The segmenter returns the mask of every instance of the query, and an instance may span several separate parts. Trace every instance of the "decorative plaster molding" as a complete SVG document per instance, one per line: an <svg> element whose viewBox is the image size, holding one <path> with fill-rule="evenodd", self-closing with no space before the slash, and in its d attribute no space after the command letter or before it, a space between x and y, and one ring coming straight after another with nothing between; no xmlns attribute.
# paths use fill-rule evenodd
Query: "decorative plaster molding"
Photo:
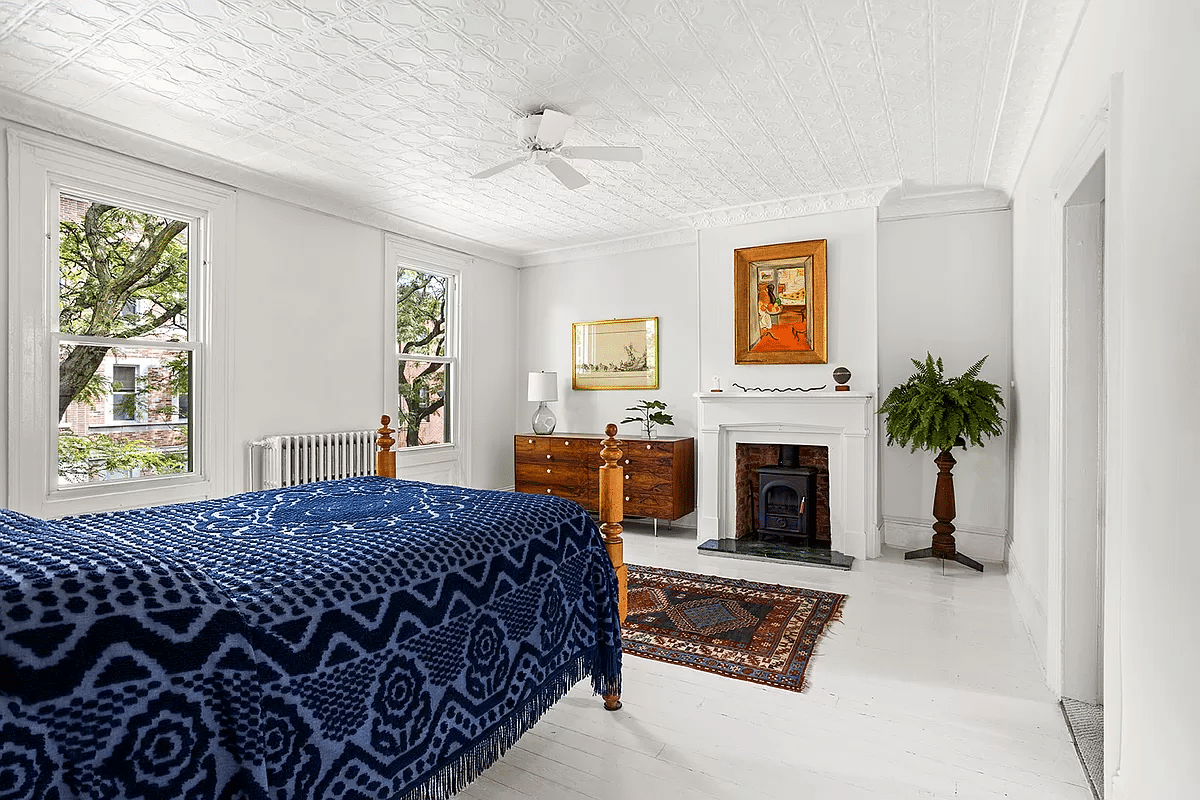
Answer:
<svg viewBox="0 0 1200 800"><path fill-rule="evenodd" d="M919 187L911 181L905 181L899 186L888 192L879 204L879 217L880 221L949 214L968 213L1009 209L1011 202L1009 195L1002 190L984 187Z"/></svg>
<svg viewBox="0 0 1200 800"><path fill-rule="evenodd" d="M876 207L893 185L888 184L863 187L850 190L801 196L766 202L733 206L686 214L679 217L698 229L745 224L785 218L872 207Z"/></svg>
<svg viewBox="0 0 1200 800"><path fill-rule="evenodd" d="M334 195L327 189L285 180L167 141L0 87L0 119L96 146L150 163L262 195L304 208L424 241L474 256L510 266L519 266L519 258L510 252L385 212L356 205L348 199Z"/></svg>
<svg viewBox="0 0 1200 800"><path fill-rule="evenodd" d="M697 240L696 229L688 227L593 243L572 247L541 251L525 255L522 259L520 266L525 267L540 266L603 256L670 246L695 244Z"/></svg>

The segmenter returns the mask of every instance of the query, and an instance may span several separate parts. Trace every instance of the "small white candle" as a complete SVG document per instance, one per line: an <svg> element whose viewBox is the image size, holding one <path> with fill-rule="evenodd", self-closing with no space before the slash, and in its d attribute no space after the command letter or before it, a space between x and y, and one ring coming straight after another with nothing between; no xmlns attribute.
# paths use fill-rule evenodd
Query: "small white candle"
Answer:
<svg viewBox="0 0 1200 800"><path fill-rule="evenodd" d="M712 379L711 391L717 392L722 391L720 377L718 376L713 376Z"/></svg>

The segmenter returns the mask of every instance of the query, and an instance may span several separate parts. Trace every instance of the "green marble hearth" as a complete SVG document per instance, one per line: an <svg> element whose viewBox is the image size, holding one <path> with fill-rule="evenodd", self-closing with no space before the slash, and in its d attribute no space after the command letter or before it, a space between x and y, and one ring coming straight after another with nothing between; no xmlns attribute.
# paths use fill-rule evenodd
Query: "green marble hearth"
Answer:
<svg viewBox="0 0 1200 800"><path fill-rule="evenodd" d="M850 570L855 559L840 552L822 548L813 548L776 539L767 541L760 541L753 535L738 539L708 540L698 546L698 552L702 554L740 559L777 562L782 561L802 565L844 570Z"/></svg>

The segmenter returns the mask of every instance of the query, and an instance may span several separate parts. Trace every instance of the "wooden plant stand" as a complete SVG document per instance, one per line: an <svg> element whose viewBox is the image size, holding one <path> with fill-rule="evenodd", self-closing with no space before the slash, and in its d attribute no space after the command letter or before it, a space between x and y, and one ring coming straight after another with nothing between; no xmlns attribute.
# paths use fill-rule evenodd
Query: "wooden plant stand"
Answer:
<svg viewBox="0 0 1200 800"><path fill-rule="evenodd" d="M931 547L907 552L904 559L938 558L955 561L982 573L984 565L957 551L954 536L955 526L951 523L956 514L952 470L956 462L949 450L943 450L935 460L939 470L935 490L933 513L936 520L932 527L934 531L932 538Z"/></svg>

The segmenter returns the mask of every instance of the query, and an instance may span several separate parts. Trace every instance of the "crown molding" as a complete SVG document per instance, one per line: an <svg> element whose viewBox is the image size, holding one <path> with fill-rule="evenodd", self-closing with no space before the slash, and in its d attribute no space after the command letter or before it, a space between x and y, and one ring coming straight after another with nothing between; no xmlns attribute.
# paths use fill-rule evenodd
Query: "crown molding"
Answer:
<svg viewBox="0 0 1200 800"><path fill-rule="evenodd" d="M788 198L772 201L719 208L683 215L679 218L698 228L722 227L794 217L865 208L876 207L887 192L894 187L891 183L833 192Z"/></svg>
<svg viewBox="0 0 1200 800"><path fill-rule="evenodd" d="M881 222L912 218L1010 209L1011 200L1007 192L999 189L976 186L952 187L923 187L911 181L906 181L889 191L879 204L878 218Z"/></svg>
<svg viewBox="0 0 1200 800"><path fill-rule="evenodd" d="M311 187L298 182L282 180L262 172L113 123L0 87L0 119L89 144L231 187L260 194L285 203L433 244L468 255L514 267L521 266L521 257L509 251L377 209L362 207L343 197L331 195L327 189Z"/></svg>
<svg viewBox="0 0 1200 800"><path fill-rule="evenodd" d="M697 242L697 233L694 228L688 227L637 235L624 238L534 252L526 255L522 260L521 267L541 266L629 252L680 245L691 245Z"/></svg>

